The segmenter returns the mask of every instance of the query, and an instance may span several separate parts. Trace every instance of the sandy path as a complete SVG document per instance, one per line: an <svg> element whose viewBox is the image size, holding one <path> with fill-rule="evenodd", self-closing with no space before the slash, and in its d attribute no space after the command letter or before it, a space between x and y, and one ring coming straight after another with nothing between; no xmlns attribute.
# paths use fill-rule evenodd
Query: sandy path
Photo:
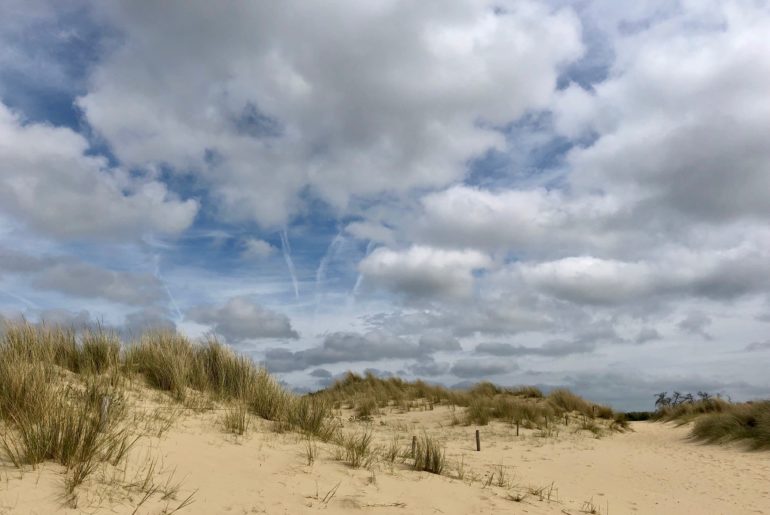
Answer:
<svg viewBox="0 0 770 515"><path fill-rule="evenodd" d="M139 508L138 513L163 513L196 489L195 502L180 514L252 513L289 514L317 512L338 513L462 514L475 513L579 514L589 501L603 514L737 514L770 513L770 454L694 444L685 440L687 429L652 423L634 423L632 432L597 439L587 432L563 427L557 437L541 438L523 429L520 438L510 426L498 422L482 428L482 452L474 452L474 427L450 426L450 410L442 408L431 411L385 415L372 424L381 445L400 433L404 445L424 428L446 442L450 476L455 475L459 459L465 464L465 480L412 471L401 465L378 464L373 471L351 468L333 459L334 446L319 443L319 456L313 466L307 466L303 440L295 434L275 434L262 421L248 437L236 439L222 433L214 415L190 415L161 438L146 438L134 452L129 470L122 476L125 482L139 477L150 456L155 458L160 479L173 472L176 480L185 480L178 494L166 500L156 498ZM109 486L97 479L81 491L77 510L61 507L62 470L52 464L22 475L0 464L0 513L131 513L142 496ZM506 487L484 485L486 477L503 466ZM533 488L553 485L550 502L532 493ZM523 502L509 500L511 492L525 495ZM338 484L336 491L325 503L322 498ZM356 423L347 423L349 430L360 426Z"/></svg>

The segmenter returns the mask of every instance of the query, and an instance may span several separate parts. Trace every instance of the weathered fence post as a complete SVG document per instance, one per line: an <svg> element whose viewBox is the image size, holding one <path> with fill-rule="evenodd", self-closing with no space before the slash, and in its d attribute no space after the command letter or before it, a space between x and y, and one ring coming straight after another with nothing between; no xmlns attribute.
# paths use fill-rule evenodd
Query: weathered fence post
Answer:
<svg viewBox="0 0 770 515"><path fill-rule="evenodd" d="M109 396L104 395L101 399L101 405L99 427L99 431L104 431L108 423L109 409L111 402Z"/></svg>
<svg viewBox="0 0 770 515"><path fill-rule="evenodd" d="M568 414L565 414L565 426L568 426Z"/></svg>
<svg viewBox="0 0 770 515"><path fill-rule="evenodd" d="M519 436L519 420L516 420L516 436Z"/></svg>
<svg viewBox="0 0 770 515"><path fill-rule="evenodd" d="M476 431L475 435L476 439L476 450L479 451L481 450L480 443L480 432L477 428Z"/></svg>
<svg viewBox="0 0 770 515"><path fill-rule="evenodd" d="M416 456L416 450L417 438L414 434L412 440L411 454L414 459Z"/></svg>

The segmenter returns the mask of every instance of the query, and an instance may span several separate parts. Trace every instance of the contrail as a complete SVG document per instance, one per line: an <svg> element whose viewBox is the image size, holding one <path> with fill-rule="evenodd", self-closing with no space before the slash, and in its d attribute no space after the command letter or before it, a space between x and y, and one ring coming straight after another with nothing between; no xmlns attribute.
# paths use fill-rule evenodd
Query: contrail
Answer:
<svg viewBox="0 0 770 515"><path fill-rule="evenodd" d="M354 302L360 288L361 283L364 275L359 273L352 291L352 297ZM369 256L374 248L376 242L370 240L367 245L365 257Z"/></svg>
<svg viewBox="0 0 770 515"><path fill-rule="evenodd" d="M287 234L286 229L285 229L280 232L282 250L292 281L293 287L295 292L295 296L298 300L299 296L299 289L294 264L291 255L291 250Z"/></svg>
<svg viewBox="0 0 770 515"><path fill-rule="evenodd" d="M327 251L320 262L316 272L316 305L319 301L319 292L326 275L326 270L329 262L336 254L340 246L344 241L344 239L339 232L333 239L328 248Z"/></svg>
<svg viewBox="0 0 770 515"><path fill-rule="evenodd" d="M155 271L154 275L161 283L166 292L169 299L176 313L177 317L176 323L181 323L183 316L179 307L166 282L164 281L160 272L160 257L157 253L154 257L155 265Z"/></svg>
<svg viewBox="0 0 770 515"><path fill-rule="evenodd" d="M0 293L4 294L9 297L21 302L34 309L39 309L39 306L33 302L19 295L15 294L3 289L0 289Z"/></svg>

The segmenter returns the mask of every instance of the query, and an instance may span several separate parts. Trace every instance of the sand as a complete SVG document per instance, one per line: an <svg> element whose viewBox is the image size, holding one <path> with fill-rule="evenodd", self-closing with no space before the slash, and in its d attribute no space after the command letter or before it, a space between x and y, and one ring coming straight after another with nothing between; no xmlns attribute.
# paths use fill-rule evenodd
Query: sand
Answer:
<svg viewBox="0 0 770 515"><path fill-rule="evenodd" d="M370 469L353 469L334 459L334 444L317 443L317 460L308 466L303 438L294 433L274 433L269 422L255 420L250 432L241 438L223 433L218 412L184 412L161 437L147 436L139 441L122 468L104 467L76 490L77 500L63 498L63 468L52 463L21 472L0 461L0 514L103 513L169 513L193 492L192 503L178 514L224 514L376 513L420 514L513 513L540 514L733 514L770 513L770 452L748 452L737 446L724 447L695 444L687 439L687 427L645 422L632 423L630 432L596 438L591 432L578 430L578 420L556 426L557 432L545 438L523 428L519 437L511 426L498 422L480 428L482 451L475 452L474 426L451 425L453 412L445 406L430 410L405 413L387 412L370 422L378 444L383 446L398 434L405 449L413 436L426 431L447 444L448 469L443 476L413 471L401 463L378 463ZM348 420L349 412L340 413L347 430L363 429L366 424ZM140 505L143 497L153 482L159 490ZM458 463L463 463L464 479L458 479Z"/></svg>

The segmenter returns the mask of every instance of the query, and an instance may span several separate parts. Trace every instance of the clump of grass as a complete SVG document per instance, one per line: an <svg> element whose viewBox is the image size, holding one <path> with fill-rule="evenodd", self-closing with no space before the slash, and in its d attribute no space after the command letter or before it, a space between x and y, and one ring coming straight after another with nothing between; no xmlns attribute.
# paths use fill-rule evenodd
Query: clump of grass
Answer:
<svg viewBox="0 0 770 515"><path fill-rule="evenodd" d="M156 331L144 335L138 343L128 349L126 356L127 365L129 369L143 374L152 386L161 390L168 391L178 400L184 400L189 383L194 361L194 352L191 344L186 337L169 331Z"/></svg>
<svg viewBox="0 0 770 515"><path fill-rule="evenodd" d="M250 423L250 415L247 407L245 404L238 402L226 408L222 417L222 423L225 431L237 435L244 435L248 430Z"/></svg>
<svg viewBox="0 0 770 515"><path fill-rule="evenodd" d="M376 398L370 395L365 395L357 398L355 405L355 418L362 421L371 421L373 416L377 414L378 406Z"/></svg>
<svg viewBox="0 0 770 515"><path fill-rule="evenodd" d="M724 443L736 441L747 441L751 449L770 449L770 401L761 401L731 405L723 412L704 415L696 419L691 434L694 439L710 443Z"/></svg>
<svg viewBox="0 0 770 515"><path fill-rule="evenodd" d="M68 469L67 490L69 494L92 473L100 462L111 462L115 464L122 459L136 440L126 427L121 426L119 418L122 412L118 409L111 413L109 424L102 417L101 408L96 408L92 398L101 397L88 389L84 392L70 388L59 388L52 386L46 396L44 410L32 413L23 411L11 414L12 430L0 438L0 445L10 461L17 467L29 464L34 466L48 459L64 465Z"/></svg>
<svg viewBox="0 0 770 515"><path fill-rule="evenodd" d="M353 433L339 433L336 437L336 444L340 446L342 453L340 457L350 466L354 468L358 468L363 467L368 468L373 462L376 457L372 447L373 433L369 427L362 431Z"/></svg>
<svg viewBox="0 0 770 515"><path fill-rule="evenodd" d="M77 371L84 373L102 374L112 368L118 368L120 357L120 341L116 335L98 326L94 329L88 329L83 332L81 339L82 343L78 356L78 362Z"/></svg>
<svg viewBox="0 0 770 515"><path fill-rule="evenodd" d="M314 397L302 397L291 400L287 411L287 421L290 426L299 431L305 434L314 436L324 441L329 440L333 435L336 429L331 416L331 407L326 399Z"/></svg>
<svg viewBox="0 0 770 515"><path fill-rule="evenodd" d="M629 422L627 417L625 413L616 413L614 416L612 421L609 426L609 429L614 431L623 432L630 430Z"/></svg>
<svg viewBox="0 0 770 515"><path fill-rule="evenodd" d="M538 388L534 386L521 386L509 390L509 393L515 396L519 397L536 399L540 399L544 398L543 392Z"/></svg>
<svg viewBox="0 0 770 515"><path fill-rule="evenodd" d="M413 466L414 470L420 470L430 472L436 474L441 474L445 468L446 464L446 459L444 447L435 439L427 435L427 433L424 433L417 441L415 451L414 462Z"/></svg>
<svg viewBox="0 0 770 515"><path fill-rule="evenodd" d="M254 381L246 398L250 410L256 415L266 420L277 421L281 420L285 415L291 397L270 374L263 369L259 369L256 373Z"/></svg>
<svg viewBox="0 0 770 515"><path fill-rule="evenodd" d="M305 440L305 451L307 463L308 466L311 466L314 462L317 455L317 446L315 441L311 436L307 436Z"/></svg>
<svg viewBox="0 0 770 515"><path fill-rule="evenodd" d="M482 399L475 399L467 406L465 414L465 420L467 425L475 424L483 426L488 425L492 417L492 409L489 401Z"/></svg>
<svg viewBox="0 0 770 515"><path fill-rule="evenodd" d="M593 415L592 405L580 397L568 390L561 388L551 391L547 397L548 401L554 406L564 411L569 412L575 411L589 416Z"/></svg>
<svg viewBox="0 0 770 515"><path fill-rule="evenodd" d="M392 464L402 455L401 445L400 441L400 437L398 433L394 433L387 447L384 449L382 454L385 461Z"/></svg>

